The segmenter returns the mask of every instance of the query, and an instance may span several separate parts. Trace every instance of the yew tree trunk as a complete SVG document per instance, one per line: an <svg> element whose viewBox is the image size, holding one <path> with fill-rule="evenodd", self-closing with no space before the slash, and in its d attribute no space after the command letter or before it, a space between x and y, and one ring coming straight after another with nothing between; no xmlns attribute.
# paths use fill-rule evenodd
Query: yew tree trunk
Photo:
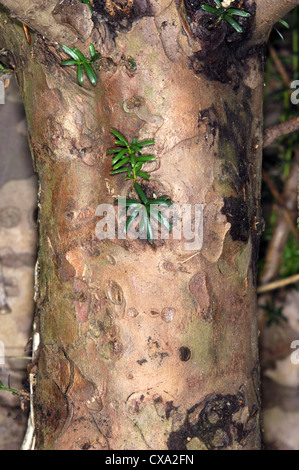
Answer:
<svg viewBox="0 0 299 470"><path fill-rule="evenodd" d="M260 449L260 417L258 343L256 312L256 266L261 219L259 208L262 158L263 42L271 25L299 1L281 1L231 2L252 13L250 18L240 20L244 33L238 33L224 22L214 30L200 6L205 2L150 0L119 2L94 2L93 20L87 5L75 1L1 1L0 47L8 51L6 58L14 66L27 114L29 140L39 181L39 250L36 281L36 322L40 336L39 352L35 354L36 382L34 398L35 449L156 449ZM151 179L141 183L147 195L168 195L175 204L203 204L203 246L196 251L186 250L185 239L155 241L153 245L144 240L114 239L99 240L96 235L96 208L101 204L113 204L116 197L131 194L132 183L122 176L111 176L111 158L105 151L113 146L112 127L128 138L154 139L155 162L147 164ZM97 86L93 87L85 76L83 86L78 86L75 67L61 67L61 61L67 59L60 45L77 46L86 56L91 41L102 56ZM21 22L30 26L31 45L26 41Z"/></svg>

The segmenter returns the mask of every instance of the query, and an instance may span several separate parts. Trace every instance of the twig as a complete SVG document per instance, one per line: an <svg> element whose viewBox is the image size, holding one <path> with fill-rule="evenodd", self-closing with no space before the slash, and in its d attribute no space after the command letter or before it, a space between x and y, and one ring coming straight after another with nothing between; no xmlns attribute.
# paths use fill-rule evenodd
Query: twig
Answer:
<svg viewBox="0 0 299 470"><path fill-rule="evenodd" d="M279 138L283 137L289 134L299 130L299 118L298 116L290 119L286 121L270 127L265 130L264 135L263 148L265 148L269 146Z"/></svg>
<svg viewBox="0 0 299 470"><path fill-rule="evenodd" d="M277 70L281 76L282 79L285 86L289 89L290 85L290 79L287 72L276 51L273 47L274 46L269 45L269 51L274 63Z"/></svg>
<svg viewBox="0 0 299 470"><path fill-rule="evenodd" d="M192 259L199 254L200 254L200 251L197 252L186 259L185 258L182 262L181 260L181 264L183 264Z"/></svg>
<svg viewBox="0 0 299 470"><path fill-rule="evenodd" d="M283 279L278 280L264 285L257 288L257 293L259 294L263 293L280 288L293 283L299 282L299 274L297 274L290 277Z"/></svg>
<svg viewBox="0 0 299 470"><path fill-rule="evenodd" d="M268 244L265 260L262 272L260 276L260 284L267 284L277 277L280 267L285 245L289 236L290 227L282 207L278 212L277 220L273 230L272 237ZM295 149L294 157L289 177L285 183L284 191L282 196L288 211L292 213L296 211L297 199L298 175L299 153L299 149Z"/></svg>

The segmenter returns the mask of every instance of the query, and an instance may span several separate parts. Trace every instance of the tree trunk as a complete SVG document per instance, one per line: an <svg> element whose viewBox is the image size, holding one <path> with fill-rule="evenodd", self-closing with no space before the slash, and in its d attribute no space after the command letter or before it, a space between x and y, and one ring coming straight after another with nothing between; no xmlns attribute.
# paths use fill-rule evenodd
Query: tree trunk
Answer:
<svg viewBox="0 0 299 470"><path fill-rule="evenodd" d="M262 152L263 48L257 40L252 46L256 3L241 2L252 17L245 21L243 35L224 25L216 34L207 28L198 12L186 0L184 10L171 1L128 2L126 6L116 7L108 1L100 21L93 27L88 7L74 0L62 2L56 8L51 32L36 25L33 8L30 16L25 2L11 7L18 17L34 29L31 46L27 44L21 25L3 9L1 13L0 45L12 53L28 120L29 140L39 181L39 249L36 290L37 321L40 338L34 404L36 449L153 449L157 450L260 449L260 419L258 340L256 313L256 266L261 220L259 208ZM111 176L111 158L105 151L113 146L112 127L128 138L154 139L156 161L148 165L151 180L141 183L147 195L168 195L178 206L202 204L203 210L203 245L195 250L186 250L186 239L156 240L153 245L146 241L115 238L99 240L96 235L96 208L101 204L113 204L116 197L132 195L132 184L121 175ZM75 45L86 54L91 41L102 55L98 86L92 87L85 76L83 88L77 85L75 68L59 66L66 57L54 42L56 32L60 44ZM69 8L74 8L77 24L82 14L82 32L72 19L72 29L60 32L70 21ZM299 2L284 3L282 14Z"/></svg>

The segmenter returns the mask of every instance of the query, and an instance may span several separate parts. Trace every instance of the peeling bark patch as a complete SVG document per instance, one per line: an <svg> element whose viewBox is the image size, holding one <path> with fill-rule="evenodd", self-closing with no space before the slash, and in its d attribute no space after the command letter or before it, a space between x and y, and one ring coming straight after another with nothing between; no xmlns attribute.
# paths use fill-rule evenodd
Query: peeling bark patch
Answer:
<svg viewBox="0 0 299 470"><path fill-rule="evenodd" d="M194 298L196 305L197 314L202 316L202 319L209 322L213 320L213 315L210 291L208 283L206 273L197 272L191 279L189 283L189 287L190 291Z"/></svg>
<svg viewBox="0 0 299 470"><path fill-rule="evenodd" d="M202 73L210 79L225 83L240 80L238 69L238 61L236 58L237 52L246 41L250 38L255 16L256 4L251 4L246 0L237 0L231 3L231 7L241 9L251 13L251 18L244 18L238 17L238 21L243 29L243 34L239 33L224 20L217 22L218 17L214 14L205 11L200 7L205 4L215 7L214 0L184 0L183 15L189 26L190 34L201 42L202 49L191 57L191 67L196 74Z"/></svg>
<svg viewBox="0 0 299 470"><path fill-rule="evenodd" d="M193 438L197 438L210 450L220 450L229 447L233 442L242 443L253 429L248 430L245 424L238 421L239 418L237 414L241 409L245 407L245 401L242 393L240 392L235 395L229 395L213 394L209 395L200 403L195 405L187 411L187 415L183 424L178 430L170 434L167 444L169 450L187 450L187 445Z"/></svg>
<svg viewBox="0 0 299 470"><path fill-rule="evenodd" d="M249 221L247 204L243 201L242 197L238 198L228 197L230 198L224 198L224 206L222 209L222 213L226 215L227 219L231 224L230 233L233 241L241 241L247 243L249 238L250 230L250 223Z"/></svg>
<svg viewBox="0 0 299 470"><path fill-rule="evenodd" d="M52 13L53 17L57 19L59 23L64 24L69 24L80 36L84 41L90 36L92 29L93 25L89 17L90 15L87 9L83 5L76 1L72 0L60 0L57 4Z"/></svg>
<svg viewBox="0 0 299 470"><path fill-rule="evenodd" d="M120 305L122 304L124 299L123 294L122 288L114 281L110 280L107 285L106 291L107 297L111 302L112 303L116 305Z"/></svg>
<svg viewBox="0 0 299 470"><path fill-rule="evenodd" d="M177 408L173 406L173 401L167 401L165 404L165 413L166 419L169 419L171 414L172 410L176 410Z"/></svg>
<svg viewBox="0 0 299 470"><path fill-rule="evenodd" d="M80 323L84 323L88 320L90 307L90 296L88 292L88 286L85 282L80 279L76 278L73 283L74 295L74 303L76 314L77 321Z"/></svg>
<svg viewBox="0 0 299 470"><path fill-rule="evenodd" d="M111 32L115 34L118 31L126 30L128 31L131 29L133 22L144 17L151 16L153 15L151 6L149 0L117 0L113 2L110 0L93 0L93 11L98 13L98 21L101 22L105 21Z"/></svg>
<svg viewBox="0 0 299 470"><path fill-rule="evenodd" d="M111 312L107 308L105 312L102 316L101 319L93 320L90 324L89 330L88 334L92 341L96 346L97 354L104 360L118 360L122 356L123 352L123 345L119 337L119 332L118 327L114 324Z"/></svg>

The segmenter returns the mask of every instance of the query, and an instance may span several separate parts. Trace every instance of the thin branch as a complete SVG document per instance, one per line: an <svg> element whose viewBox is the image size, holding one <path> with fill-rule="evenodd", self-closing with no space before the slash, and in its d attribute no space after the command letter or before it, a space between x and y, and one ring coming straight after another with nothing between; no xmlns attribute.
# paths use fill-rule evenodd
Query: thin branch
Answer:
<svg viewBox="0 0 299 470"><path fill-rule="evenodd" d="M263 146L264 148L269 146L278 139L289 134L299 130L299 116L290 119L281 123L277 124L266 129L264 133L264 139Z"/></svg>
<svg viewBox="0 0 299 470"><path fill-rule="evenodd" d="M277 220L273 231L271 239L268 244L267 251L263 268L260 278L260 284L264 285L268 283L277 276L280 268L286 242L288 240L290 228L289 223L286 218L284 210L281 208L278 212ZM294 157L289 177L285 184L282 198L288 210L292 213L296 211L297 203L298 172L299 156L299 150L295 149Z"/></svg>
<svg viewBox="0 0 299 470"><path fill-rule="evenodd" d="M250 40L251 45L256 44L261 44L265 42L268 34L271 29L277 21L283 17L290 11L299 4L299 0L252 0L252 3L255 3L257 7L256 18L256 24L252 39Z"/></svg>
<svg viewBox="0 0 299 470"><path fill-rule="evenodd" d="M286 88L289 89L291 80L288 74L284 65L280 59L278 54L274 47L270 44L269 43L268 47L270 54L276 68L279 73ZM291 90L290 93L292 92Z"/></svg>
<svg viewBox="0 0 299 470"><path fill-rule="evenodd" d="M259 294L267 292L295 283L299 282L299 274L296 274L296 275L283 279L278 280L259 287L258 286L257 293Z"/></svg>

